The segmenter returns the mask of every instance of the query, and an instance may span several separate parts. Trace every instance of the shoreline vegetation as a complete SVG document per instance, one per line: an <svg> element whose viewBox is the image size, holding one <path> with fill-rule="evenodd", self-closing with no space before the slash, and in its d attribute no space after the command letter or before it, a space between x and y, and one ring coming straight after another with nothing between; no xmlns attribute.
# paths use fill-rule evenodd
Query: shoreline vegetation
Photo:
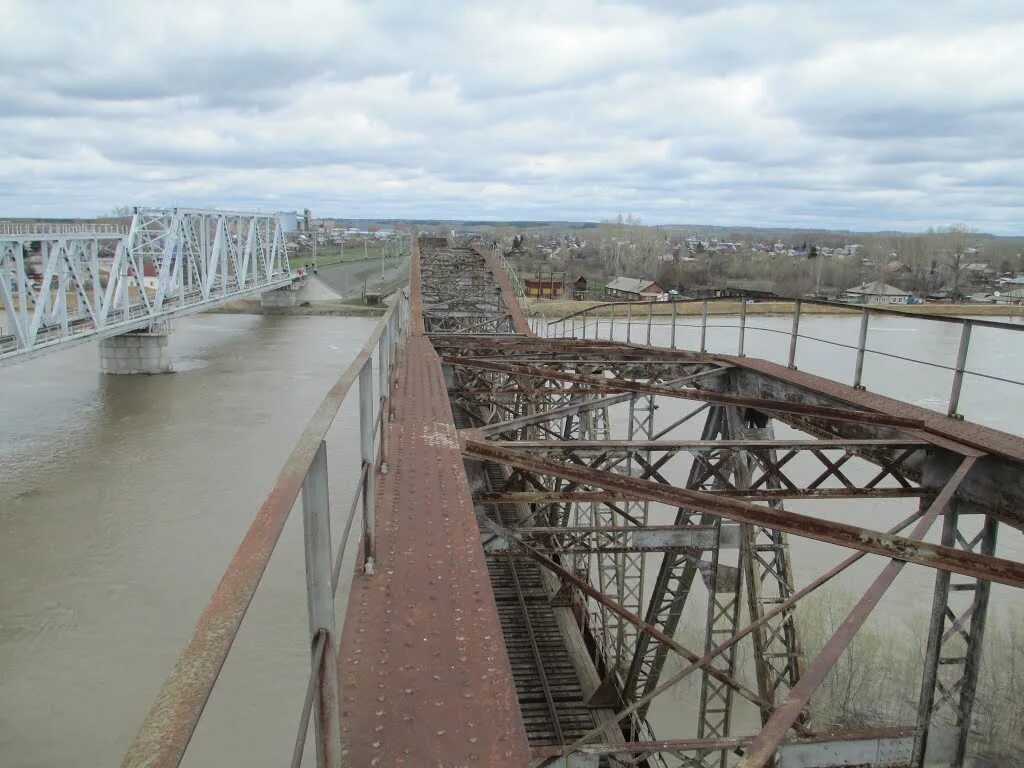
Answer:
<svg viewBox="0 0 1024 768"><path fill-rule="evenodd" d="M902 305L879 305L886 309L893 309L911 315L928 314L950 316L1024 317L1024 306L992 304L933 304ZM587 309L591 316L611 317L613 309L617 318L626 318L627 306L602 306L606 302L527 298L521 301L527 314L552 318L562 318ZM746 314L775 315L793 314L795 302L791 300L767 300L747 303ZM672 316L673 302L634 302L633 318L645 318L650 307L652 314L657 317ZM803 304L800 314L835 315L858 315L863 305L852 305L848 308L813 304ZM732 300L713 300L708 302L708 315L739 315L741 302ZM703 301L674 302L678 316L699 316L703 310Z"/></svg>

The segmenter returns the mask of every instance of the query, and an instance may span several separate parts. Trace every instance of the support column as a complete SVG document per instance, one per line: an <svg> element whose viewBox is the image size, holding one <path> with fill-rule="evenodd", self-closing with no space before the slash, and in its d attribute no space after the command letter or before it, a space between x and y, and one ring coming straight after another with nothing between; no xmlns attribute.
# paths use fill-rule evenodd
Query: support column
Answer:
<svg viewBox="0 0 1024 768"><path fill-rule="evenodd" d="M261 307L266 308L292 308L298 305L298 291L291 286L287 286L261 294L260 299Z"/></svg>
<svg viewBox="0 0 1024 768"><path fill-rule="evenodd" d="M169 331L164 330L160 331L149 329L144 331L127 333L100 340L99 345L100 368L102 373L122 375L131 374L157 374L173 372L168 346Z"/></svg>

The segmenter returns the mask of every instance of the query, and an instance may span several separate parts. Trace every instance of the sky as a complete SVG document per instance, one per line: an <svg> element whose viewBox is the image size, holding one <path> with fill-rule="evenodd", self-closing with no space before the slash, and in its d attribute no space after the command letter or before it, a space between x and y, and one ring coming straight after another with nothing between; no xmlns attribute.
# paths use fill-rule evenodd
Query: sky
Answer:
<svg viewBox="0 0 1024 768"><path fill-rule="evenodd" d="M263 3L0 0L5 32L0 52L0 216L84 216L105 214L119 205L187 206L269 210L311 209L317 217L589 220L632 214L649 224L675 223L912 231L956 222L997 234L1024 234L1024 2L887 0L770 2L533 0L475 2L345 2Z"/></svg>

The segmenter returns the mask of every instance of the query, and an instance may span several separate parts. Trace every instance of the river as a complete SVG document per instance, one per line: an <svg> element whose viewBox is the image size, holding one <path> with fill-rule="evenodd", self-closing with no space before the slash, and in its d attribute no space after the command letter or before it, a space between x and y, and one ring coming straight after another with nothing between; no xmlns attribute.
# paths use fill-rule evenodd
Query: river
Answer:
<svg viewBox="0 0 1024 768"><path fill-rule="evenodd" d="M94 345L85 345L4 370L0 377L0 731L0 761L8 768L118 764L244 532L318 401L362 345L375 319L206 314L180 321L170 339L175 375L148 377L101 377ZM188 753L186 765L285 764L290 753L308 668L301 515L292 515ZM946 381L929 370L869 355L864 377L869 388L944 409ZM899 327L873 321L869 346L909 345L915 357L951 361L958 341L954 326L896 318ZM350 496L358 452L355 398L349 398L328 441L332 497L341 508ZM1012 431L1024 431L1019 394L990 395L967 388L964 409L976 420ZM909 566L877 612L883 619L927 608L934 574ZM1024 378L1024 357L979 330L971 363L1013 378ZM819 342L800 341L798 366L848 381L853 369L847 352ZM836 548L794 538L793 551L798 583L817 575L840 556ZM856 343L858 319L808 315L802 330L823 339ZM883 528L912 502L877 501L867 505L842 502L863 524ZM789 339L774 332L747 330L746 353L784 361ZM735 352L736 330L716 327L709 332L711 350ZM843 582L860 586L878 571L881 560L869 556ZM1002 528L1000 555L1024 558L1020 536ZM677 696L653 713L662 724L690 705ZM789 330L790 317L750 317L750 325ZM698 344L692 318L680 318L678 344ZM1019 603L1019 594L996 588L993 604ZM670 328L654 327L653 342L668 345ZM804 513L815 509L807 502L787 506ZM674 416L665 409L657 423L668 424ZM715 324L736 323L734 318L715 318Z"/></svg>
<svg viewBox="0 0 1024 768"><path fill-rule="evenodd" d="M0 761L5 767L117 765L126 750L242 536L316 405L360 348L377 319L202 314L179 322L170 338L175 375L127 377L99 375L96 345L84 345L3 370L0 376L0 687ZM308 671L307 626L300 513L289 521L186 758L187 765L287 764ZM349 500L358 451L356 397L347 402L328 441L332 498Z"/></svg>

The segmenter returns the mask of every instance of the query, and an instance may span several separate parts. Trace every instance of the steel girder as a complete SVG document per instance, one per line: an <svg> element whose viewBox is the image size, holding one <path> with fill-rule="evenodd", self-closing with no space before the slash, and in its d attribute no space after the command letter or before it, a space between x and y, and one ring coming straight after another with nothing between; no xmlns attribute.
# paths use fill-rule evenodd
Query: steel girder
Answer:
<svg viewBox="0 0 1024 768"><path fill-rule="evenodd" d="M633 755L633 764L653 756L674 754L686 764L722 764L725 744L753 745L766 755L786 742L785 728L798 730L812 680L795 690L803 672L793 608L796 601L868 552L937 569L936 615L943 625L932 633L937 683L926 673L922 701L932 722L945 722L938 710L956 713L949 719L967 724L983 629L987 585L992 580L1024 587L1024 566L994 556L995 518L982 516L986 478L970 471L983 453L923 429L923 421L895 410L871 410L815 392L806 395L752 382L755 371L732 359L608 342L470 333L431 338L446 365L453 403L478 415L460 437L466 457L508 466L510 483L502 492L479 494L482 503L515 505L528 511L517 537L567 583L638 629L637 652L627 674L621 717L634 716L680 675L648 685L655 648L672 648L665 611L648 607L640 620L573 566L593 554L658 552L662 560L689 562L718 596L714 576L732 572L737 598L711 606L709 625L724 630L683 673L697 669L735 695L737 688L728 670L728 650L746 636L753 640L758 690L742 694L761 703L762 721L772 727L755 737L722 737L700 741L651 743ZM927 510L927 522L934 521L965 481L973 483L971 497L959 505L959 532L938 546L918 540L924 519L909 537L894 535L922 513L886 533L791 513L782 508L783 499L890 497L938 498ZM646 438L607 411L647 397L692 400L702 404L685 419L705 410L719 422L703 441L672 441L673 423ZM785 537L792 533L856 549L855 554L807 586L795 590ZM656 501L679 508L682 516L673 528L690 546L642 538L641 531L667 537L629 511L629 501ZM723 519L739 521L740 542L706 549L708 535ZM821 440L775 441L770 427L773 418ZM690 460L687 488L675 488L665 467ZM820 474L798 480L788 469L808 460L817 462ZM908 751L927 729L921 725L902 734L901 750ZM962 644L959 668L940 646L952 639ZM848 470L854 460L875 464L876 472L866 477ZM753 623L740 629L736 617L743 594ZM842 739L828 753L859 754L857 745ZM965 462L954 476L933 470L951 459ZM899 570L898 565L868 591L880 594ZM964 518L985 521L978 535L964 532ZM792 688L795 697L776 718L772 709ZM830 661L815 658L810 674L818 676ZM589 427L590 418L625 431ZM714 696L705 692L704 720ZM831 641L842 647L853 634ZM613 746L594 753L621 754Z"/></svg>
<svg viewBox="0 0 1024 768"><path fill-rule="evenodd" d="M277 215L174 208L170 209L137 209L126 232L104 228L74 232L58 226L56 231L35 231L0 235L0 295L6 315L7 335L0 338L0 364L72 343L115 335L202 310L241 297L289 285L293 280ZM38 246L38 286L30 277L27 262L36 258L32 249Z"/></svg>

